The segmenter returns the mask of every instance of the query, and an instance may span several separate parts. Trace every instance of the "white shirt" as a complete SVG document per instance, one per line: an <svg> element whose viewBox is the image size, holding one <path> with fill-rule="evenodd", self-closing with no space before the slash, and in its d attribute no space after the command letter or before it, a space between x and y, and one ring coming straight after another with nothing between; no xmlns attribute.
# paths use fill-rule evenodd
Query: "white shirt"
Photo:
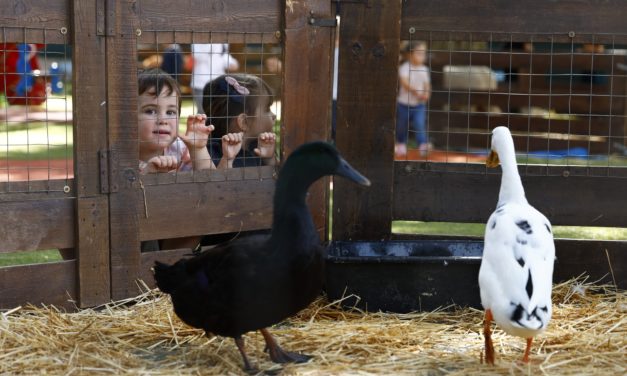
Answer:
<svg viewBox="0 0 627 376"><path fill-rule="evenodd" d="M397 99L398 103L410 106L414 106L423 103L417 96L415 91L423 92L427 89L427 85L430 81L429 67L422 65L416 66L407 61L400 65L398 70L399 78L404 78L408 80L413 91L408 91L404 86L399 84L398 96Z"/></svg>
<svg viewBox="0 0 627 376"><path fill-rule="evenodd" d="M192 44L191 48L194 61L191 84L192 88L202 90L208 82L226 73L227 69L235 70L239 68L239 63L228 51L228 44Z"/></svg>

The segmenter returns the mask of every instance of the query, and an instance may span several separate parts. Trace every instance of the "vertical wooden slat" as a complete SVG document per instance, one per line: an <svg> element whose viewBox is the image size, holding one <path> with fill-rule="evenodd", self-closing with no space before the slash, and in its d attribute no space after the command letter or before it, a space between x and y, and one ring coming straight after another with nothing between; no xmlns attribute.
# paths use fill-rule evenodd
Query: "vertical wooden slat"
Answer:
<svg viewBox="0 0 627 376"><path fill-rule="evenodd" d="M285 7L285 26L284 55L285 63L282 105L283 111L282 122L283 130L282 134L283 146L282 156L283 160L297 147L303 143L315 140L327 140L329 136L330 122L332 70L332 42L335 28L326 26L314 26L309 23L309 19L334 19L331 8L331 2L327 0L316 0L304 2L293 2ZM308 203L321 238L326 236L326 223L328 179L324 179L313 185L309 192Z"/></svg>
<svg viewBox="0 0 627 376"><path fill-rule="evenodd" d="M115 17L114 21L108 20L106 25L112 25L113 37L107 37L107 106L110 148L109 157L110 179L111 183L110 210L112 299L122 299L139 293L135 280L140 276L140 249L138 211L139 200L138 154L137 98L136 91L137 73L136 28L139 24L136 12L135 2L130 0L107 1L107 17Z"/></svg>
<svg viewBox="0 0 627 376"><path fill-rule="evenodd" d="M401 1L372 0L365 3L341 3L340 12L341 21L340 32L338 106L336 140L339 149L346 159L372 181L372 187L364 188L340 179L334 180L333 225L333 240L376 240L388 238L390 233L392 208L393 154L398 56L399 57Z"/></svg>
<svg viewBox="0 0 627 376"><path fill-rule="evenodd" d="M75 184L77 201L76 208L76 240L77 272L79 285L78 294L81 307L97 305L110 300L109 238L108 228L108 206L107 197L100 194L98 150L106 149L106 106L102 106L106 98L104 75L105 69L105 40L96 35L96 11L94 3L76 0L72 2L73 58L73 111Z"/></svg>

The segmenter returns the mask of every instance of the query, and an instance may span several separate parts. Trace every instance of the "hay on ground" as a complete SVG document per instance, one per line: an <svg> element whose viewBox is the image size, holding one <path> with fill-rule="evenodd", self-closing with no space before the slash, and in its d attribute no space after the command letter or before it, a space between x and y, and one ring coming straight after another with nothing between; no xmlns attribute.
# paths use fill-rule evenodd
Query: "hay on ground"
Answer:
<svg viewBox="0 0 627 376"><path fill-rule="evenodd" d="M472 375L500 374L594 375L627 374L627 302L625 293L606 286L596 286L579 278L554 287L554 316L548 330L534 341L530 365L519 363L525 344L524 339L507 335L497 329L494 335L498 363L494 367L481 364L480 359L483 348L482 325L483 311L458 308L429 312L406 314L371 313L339 308L338 302L330 303L321 298L297 316L271 329L278 341L287 349L313 355L313 360L304 365L274 365L263 351L264 343L260 333L249 333L245 337L250 358L263 372L293 375L351 374ZM96 308L67 314L51 306L39 307L20 307L0 314L0 374L37 373L76 375L110 374L171 375L175 374L236 375L244 374L240 356L232 340L219 337L207 338L202 331L185 326L174 314L168 297L155 290L147 290L135 299L112 303Z"/></svg>

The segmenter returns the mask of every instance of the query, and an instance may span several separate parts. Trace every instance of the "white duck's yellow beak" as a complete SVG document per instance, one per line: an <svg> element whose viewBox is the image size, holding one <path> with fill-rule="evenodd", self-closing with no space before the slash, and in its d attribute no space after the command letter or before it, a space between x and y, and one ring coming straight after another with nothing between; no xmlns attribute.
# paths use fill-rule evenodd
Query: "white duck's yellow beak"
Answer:
<svg viewBox="0 0 627 376"><path fill-rule="evenodd" d="M493 150L491 150L486 160L486 166L492 168L497 167L499 164L499 158L497 153Z"/></svg>

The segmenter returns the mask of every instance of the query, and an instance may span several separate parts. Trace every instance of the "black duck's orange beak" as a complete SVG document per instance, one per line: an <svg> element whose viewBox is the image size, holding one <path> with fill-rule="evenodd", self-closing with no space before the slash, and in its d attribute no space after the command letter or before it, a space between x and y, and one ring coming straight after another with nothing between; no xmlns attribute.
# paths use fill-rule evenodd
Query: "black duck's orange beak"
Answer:
<svg viewBox="0 0 627 376"><path fill-rule="evenodd" d="M499 164L499 160L498 155L495 151L491 150L486 160L486 166L492 168L497 167Z"/></svg>
<svg viewBox="0 0 627 376"><path fill-rule="evenodd" d="M353 181L358 184L366 186L370 186L371 184L369 180L350 165L347 161L340 157L340 162L335 174L346 178Z"/></svg>

